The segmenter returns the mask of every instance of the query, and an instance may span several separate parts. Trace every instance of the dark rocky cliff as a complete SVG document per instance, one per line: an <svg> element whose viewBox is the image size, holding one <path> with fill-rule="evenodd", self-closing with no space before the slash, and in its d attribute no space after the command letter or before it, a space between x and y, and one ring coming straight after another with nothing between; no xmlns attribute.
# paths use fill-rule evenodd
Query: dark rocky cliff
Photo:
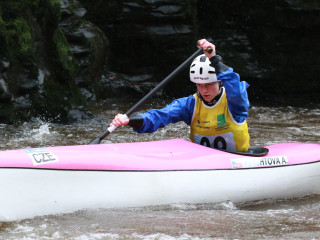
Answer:
<svg viewBox="0 0 320 240"><path fill-rule="evenodd" d="M55 121L65 121L72 120L72 113L79 111L86 105L86 88L93 89L100 80L106 60L108 45L107 39L102 31L94 25L83 18L87 11L76 1L40 0L36 1L1 1L0 10L0 61L0 122L13 122L21 119L26 120L33 116L38 116Z"/></svg>
<svg viewBox="0 0 320 240"><path fill-rule="evenodd" d="M42 117L54 121L67 121L88 116L85 110L86 102L115 97L140 97L158 82L165 77L190 55L194 52L197 39L205 37L212 37L219 53L228 65L241 75L242 79L250 83L249 93L252 104L264 104L309 105L311 101L316 104L320 102L317 97L320 90L319 72L320 6L318 1L287 0L255 1L250 0L228 1L217 0L211 1L184 0L180 1L156 0L28 0L6 1L0 0L0 122L11 123L21 120L27 120L33 116ZM188 79L187 70L166 87L166 94L173 94L179 97L190 93L195 89Z"/></svg>

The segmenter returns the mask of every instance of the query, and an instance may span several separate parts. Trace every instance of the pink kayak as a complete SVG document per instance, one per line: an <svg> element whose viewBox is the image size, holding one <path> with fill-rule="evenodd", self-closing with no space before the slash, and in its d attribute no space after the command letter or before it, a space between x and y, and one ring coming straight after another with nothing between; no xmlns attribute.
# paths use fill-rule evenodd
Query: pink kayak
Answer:
<svg viewBox="0 0 320 240"><path fill-rule="evenodd" d="M84 209L134 207L183 203L197 204L230 201L235 203L265 199L277 199L303 196L320 192L320 144L310 143L284 143L266 146L269 151L265 156L248 156L225 152L202 146L180 139L147 142L104 144L37 148L0 151L0 191L1 195L0 206L0 221L8 221L50 214L66 213Z"/></svg>

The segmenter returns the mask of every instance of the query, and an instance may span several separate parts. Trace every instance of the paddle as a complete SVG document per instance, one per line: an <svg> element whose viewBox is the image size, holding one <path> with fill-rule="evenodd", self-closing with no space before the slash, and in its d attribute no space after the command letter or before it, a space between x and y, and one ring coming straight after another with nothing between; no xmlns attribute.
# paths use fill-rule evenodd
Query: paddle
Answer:
<svg viewBox="0 0 320 240"><path fill-rule="evenodd" d="M187 66L188 66L193 59L197 56L202 53L203 50L204 49L200 48L196 51L186 60L170 74L164 79L151 91L145 96L137 103L124 114L129 117L132 113L133 113L143 104L148 100L159 90L166 84L170 81L182 70ZM95 139L88 144L100 144L101 141L113 131L118 127L111 125L108 129ZM212 49L208 49L207 51L212 51Z"/></svg>

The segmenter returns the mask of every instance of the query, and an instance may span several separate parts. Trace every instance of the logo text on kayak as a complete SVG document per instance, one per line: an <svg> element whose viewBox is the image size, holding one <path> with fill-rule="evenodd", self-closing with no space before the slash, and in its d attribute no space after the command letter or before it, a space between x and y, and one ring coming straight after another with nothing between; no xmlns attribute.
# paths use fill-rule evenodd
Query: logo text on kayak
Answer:
<svg viewBox="0 0 320 240"><path fill-rule="evenodd" d="M288 161L287 156L273 156L269 157L257 157L259 158L254 157L246 158L247 157L235 159L231 159L232 168L244 168L261 167L276 166L287 165L288 163Z"/></svg>
<svg viewBox="0 0 320 240"><path fill-rule="evenodd" d="M30 157L32 161L34 166L51 163L59 161L57 157L51 152L44 148L37 148L35 149L23 149L24 152Z"/></svg>

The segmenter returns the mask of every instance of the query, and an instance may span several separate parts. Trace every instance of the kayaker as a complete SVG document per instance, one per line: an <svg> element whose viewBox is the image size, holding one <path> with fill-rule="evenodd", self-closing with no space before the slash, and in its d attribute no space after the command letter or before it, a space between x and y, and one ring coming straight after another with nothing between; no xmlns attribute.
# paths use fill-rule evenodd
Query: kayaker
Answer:
<svg viewBox="0 0 320 240"><path fill-rule="evenodd" d="M177 99L162 109L153 109L146 112L135 115L129 118L125 115L117 114L111 124L117 126L130 125L137 133L152 133L168 124L183 121L190 126L190 138L193 142L210 147L232 151L237 151L246 152L249 147L249 136L247 122L249 103L247 91L249 84L244 81L240 81L240 76L229 67L222 62L222 58L216 54L215 45L204 39L198 40L198 47L203 49L203 54L195 58L191 64L190 69L190 80L196 84L197 89L196 93L187 97Z"/></svg>

